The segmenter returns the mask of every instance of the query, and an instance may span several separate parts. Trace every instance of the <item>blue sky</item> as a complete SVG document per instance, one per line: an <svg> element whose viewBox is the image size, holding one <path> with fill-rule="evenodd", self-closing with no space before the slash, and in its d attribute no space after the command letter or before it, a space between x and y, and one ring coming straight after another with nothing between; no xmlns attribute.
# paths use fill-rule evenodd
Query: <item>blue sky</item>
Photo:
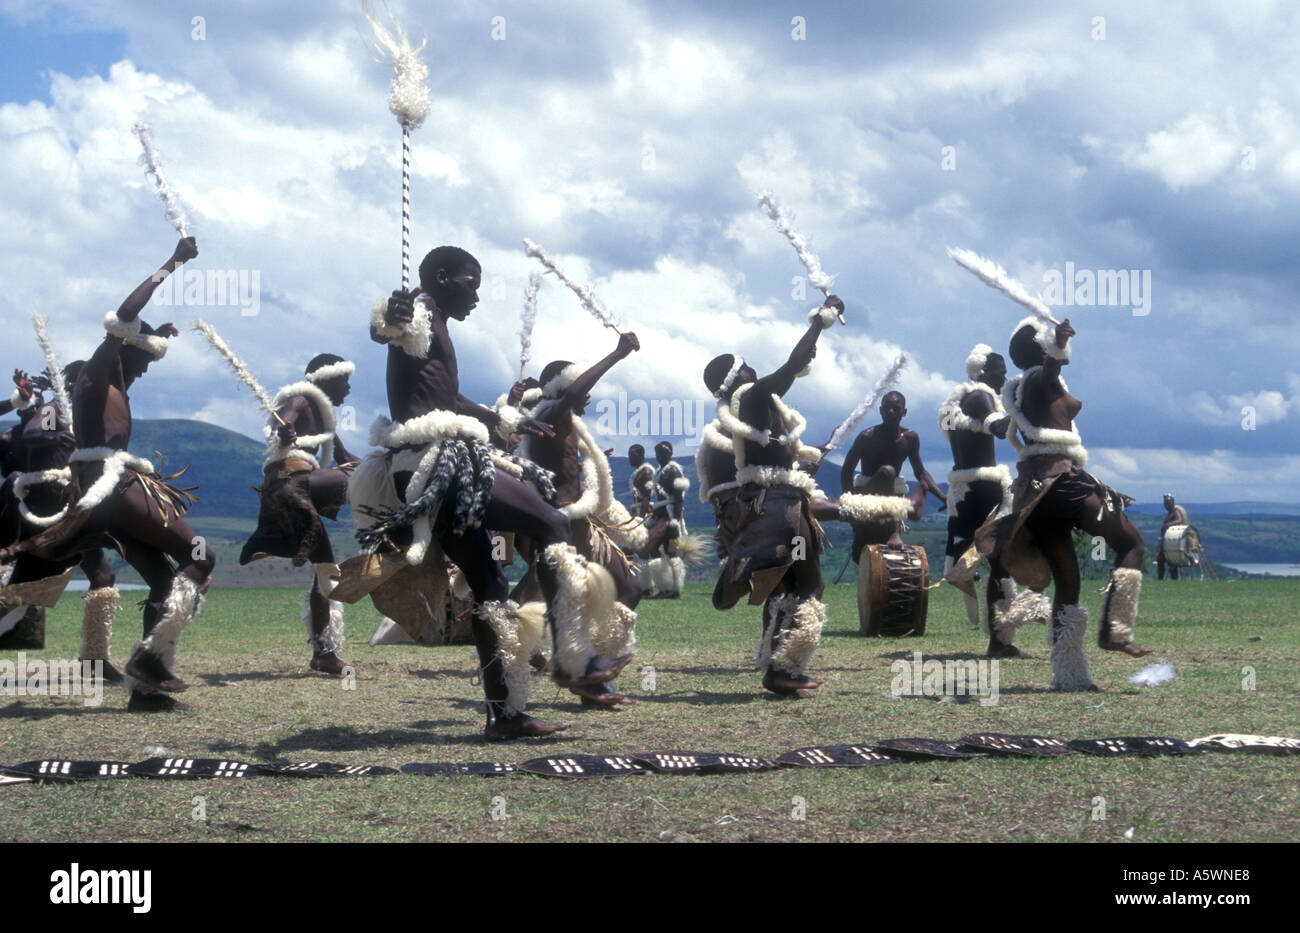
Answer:
<svg viewBox="0 0 1300 933"><path fill-rule="evenodd" d="M1115 11L1014 3L768 4L609 3L391 3L391 10L428 44L433 113L414 138L413 210L416 253L446 241L468 247L485 265L484 301L457 335L465 393L490 403L518 370L517 319L529 266L519 240L534 238L641 336L645 350L614 370L597 395L689 400L703 395L699 372L714 353L739 350L761 370L779 364L813 300L790 294L802 267L755 205L754 191L769 187L793 213L849 307L849 326L826 333L814 372L790 394L820 441L902 348L915 359L901 383L931 471L941 480L950 463L934 415L976 341L1003 348L1021 310L950 263L944 248L963 245L996 259L1036 291L1054 269L1150 273L1150 314L1115 306L1061 307L1079 330L1068 382L1085 404L1078 423L1098 476L1148 502L1170 487L1187 500L1295 499L1300 458L1300 330L1294 323L1300 208L1300 137L1294 69L1300 12L1285 4L1127 4ZM388 72L368 47L358 3L213 4L196 39L195 12L143 3L0 1L6 68L0 76L0 269L12 299L3 312L16 333L11 366L36 367L36 347L24 339L28 311L45 312L63 356L84 355L96 341L100 318L167 256L175 239L137 164L132 121L151 120L173 184L189 204L200 251L194 274L257 273L258 314L204 304L149 308L149 320L207 318L271 388L291 380L310 356L327 349L357 361L355 447L383 401L382 352L364 336L368 306L397 284L400 133L385 106ZM199 417L254 435L262 417L190 331L133 394L137 415ZM551 280L543 289L533 360L600 358L614 342ZM504 17L504 39L492 39L494 16Z"/></svg>

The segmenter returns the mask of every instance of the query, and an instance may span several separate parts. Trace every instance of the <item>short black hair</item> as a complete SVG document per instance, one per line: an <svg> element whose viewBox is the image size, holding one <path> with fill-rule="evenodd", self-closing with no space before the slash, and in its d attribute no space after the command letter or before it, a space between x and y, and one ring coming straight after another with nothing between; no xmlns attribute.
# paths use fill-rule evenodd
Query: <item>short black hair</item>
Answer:
<svg viewBox="0 0 1300 933"><path fill-rule="evenodd" d="M471 266L482 268L475 257L462 248L444 245L431 250L422 261L418 270L421 289L427 292L432 290L436 284L435 277L438 269L459 269Z"/></svg>
<svg viewBox="0 0 1300 933"><path fill-rule="evenodd" d="M1022 370L1026 370L1042 364L1046 356L1046 352L1039 343L1036 328L1031 325L1027 324L1017 330L1012 336L1009 347L1009 355L1016 366Z"/></svg>
<svg viewBox="0 0 1300 933"><path fill-rule="evenodd" d="M644 447L639 444L634 444L629 447L628 453L629 459L634 452L640 455L644 458Z"/></svg>
<svg viewBox="0 0 1300 933"><path fill-rule="evenodd" d="M717 356L706 365L703 375L704 383L710 392L716 394L736 360L735 354L722 354Z"/></svg>

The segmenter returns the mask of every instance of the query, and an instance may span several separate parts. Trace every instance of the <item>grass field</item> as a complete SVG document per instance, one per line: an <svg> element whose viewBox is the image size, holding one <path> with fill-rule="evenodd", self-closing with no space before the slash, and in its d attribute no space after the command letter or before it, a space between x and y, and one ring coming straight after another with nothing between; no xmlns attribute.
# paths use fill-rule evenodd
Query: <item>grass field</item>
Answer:
<svg viewBox="0 0 1300 933"><path fill-rule="evenodd" d="M754 609L713 612L705 586L692 586L681 602L653 601L642 604L637 657L619 683L641 703L620 713L582 711L572 696L538 680L534 714L571 723L570 731L547 741L485 744L471 647L365 646L378 616L368 604L349 609L347 659L359 668L354 690L309 670L297 590L215 590L183 640L179 672L190 682L190 711L162 716L128 716L120 690L93 709L72 698L0 698L0 763L47 757L141 760L164 748L167 754L260 761L287 759L398 766L413 761L506 761L562 752L725 751L774 757L793 748L911 736L954 739L974 731L1045 734L1061 738L1150 735L1190 738L1226 731L1300 736L1297 671L1300 654L1300 581L1149 583L1143 591L1137 637L1175 665L1179 676L1155 689L1132 686L1125 679L1145 663L1095 649L1096 586L1089 589L1089 661L1103 694L1053 694L1041 626L1021 634L1033 659L1001 662L998 704L890 696L891 662L921 649L927 658L973 657L984 648L950 587L933 592L927 637L896 642L859 638L853 588L827 587L830 619L812 670L828 680L815 699L785 702L765 695L748 663L759 631ZM735 775L651 775L582 782L517 775L494 777L257 778L241 782L133 780L0 788L0 839L7 841L302 841L501 840L1121 841L1128 829L1136 841L1279 841L1300 838L1300 757L1206 754L1189 758L1101 759L1078 754L1055 760L984 759ZM45 658L76 657L81 603L70 593L50 615ZM138 611L123 600L113 657L121 665L138 630ZM1254 689L1242 689L1247 667L1254 670Z"/></svg>

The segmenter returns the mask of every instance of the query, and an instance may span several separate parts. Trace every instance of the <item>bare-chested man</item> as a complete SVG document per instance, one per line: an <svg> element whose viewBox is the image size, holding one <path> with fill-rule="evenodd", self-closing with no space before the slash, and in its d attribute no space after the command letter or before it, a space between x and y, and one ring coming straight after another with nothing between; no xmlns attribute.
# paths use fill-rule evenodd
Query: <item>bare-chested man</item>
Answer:
<svg viewBox="0 0 1300 933"><path fill-rule="evenodd" d="M795 468L796 460L818 460L821 452L800 442L805 422L799 413L781 401L799 375L811 365L819 336L844 309L841 300L831 295L823 306L810 312L810 326L781 367L764 377L731 353L714 358L704 371L705 385L728 406L719 408L720 421L733 440L736 472L735 531L725 543L727 558L714 591L713 604L719 610L730 609L745 595L751 604L764 606L763 630L755 665L764 670L763 687L779 695L804 697L823 683L805 674L826 619L819 557L823 538L809 507L816 485L808 474ZM717 485L712 473L707 482Z"/></svg>
<svg viewBox="0 0 1300 933"><path fill-rule="evenodd" d="M870 544L886 544L896 547L904 546L900 535L903 519L920 517L927 492L945 501L943 494L921 462L919 438L916 431L900 426L907 412L905 396L896 391L890 391L880 400L881 423L861 432L852 444L841 468L841 511L854 525L852 560L857 564L863 547ZM909 460L918 485L909 498L900 470L904 460ZM860 464L862 474L854 476Z"/></svg>
<svg viewBox="0 0 1300 933"><path fill-rule="evenodd" d="M587 370L564 360L550 362L541 372L542 395L530 416L550 429L554 436L527 436L521 439L519 454L554 474L555 506L569 518L571 539L581 557L599 563L611 575L616 591L612 614L592 627L593 647L601 658L623 657L632 642L641 586L624 551L631 516L619 505L617 521L610 513L614 503L609 462L581 420L595 385L613 366L640 348L635 333L622 334L614 351ZM570 686L570 691L582 697L584 704L615 708L635 702L607 683ZM511 597L521 604L536 596L535 568L531 568Z"/></svg>
<svg viewBox="0 0 1300 933"><path fill-rule="evenodd" d="M627 456L632 472L629 481L630 490L633 498L633 506L632 513L636 516L651 516L653 512L653 492L654 468L645 459L644 447L639 444L630 445Z"/></svg>
<svg viewBox="0 0 1300 933"><path fill-rule="evenodd" d="M46 373L27 383L39 389L20 424L21 429L11 451L16 470L7 477L0 500L0 540L7 546L38 533L58 522L69 506L70 470L66 467L77 442L59 403L50 394L53 379ZM106 682L122 682L122 676L110 662L111 633L119 598L114 572L102 548L94 548L59 562L44 561L32 555L23 555L15 562L13 583L32 582L53 576L79 563L90 584L83 602L82 639L79 660L102 662L101 674ZM64 384L73 385L84 362L76 361L63 368ZM6 628L6 619L0 619L0 633ZM9 612L22 612L26 607L19 606Z"/></svg>
<svg viewBox="0 0 1300 933"><path fill-rule="evenodd" d="M604 614L593 603L603 569L582 559L569 543L570 529L567 517L543 499L555 492L544 472L526 460L508 460L489 446L489 428L506 438L512 433L549 434L549 429L526 416L513 424L460 394L457 358L448 329L449 321L464 321L477 304L482 270L475 257L457 247L438 247L420 264L420 287L410 293L398 291L371 309L371 338L387 345L387 392L392 420L382 419L372 429L372 442L387 449L366 456L349 483L349 501L381 520L358 534L364 545L400 547L409 563L421 564L433 539L463 573L475 600L473 630L487 702L486 738L500 740L549 734L566 727L533 719L524 712L530 688L529 659L541 634L541 621L522 617L519 605L507 600L508 582L494 555L489 529L526 535L538 553L537 574L556 647L553 678L564 687L612 681L630 656L610 661L598 657L591 644L590 620Z"/></svg>
<svg viewBox="0 0 1300 933"><path fill-rule="evenodd" d="M50 529L0 553L0 561L19 549L54 563L97 547L114 547L139 572L150 589L143 613L143 639L137 644L125 668L130 711L162 711L182 706L171 695L188 687L174 672L178 638L197 612L208 587L216 559L182 517L193 497L163 481L151 462L127 453L133 423L128 390L167 351L168 341L179 333L170 323L152 329L138 316L159 284L198 252L193 238L183 238L165 264L136 287L118 309L104 318L105 338L81 370L71 394L77 447L70 459L74 503L64 518Z"/></svg>
<svg viewBox="0 0 1300 933"><path fill-rule="evenodd" d="M1067 319L1053 329L1036 317L1023 319L1012 334L1008 355L1025 372L1007 382L1002 391L1003 405L1012 416L1015 432L1009 436L1019 453L1018 475L1013 487L1012 512L985 524L975 534L981 555L997 557L1017 581L1039 591L1054 583L1052 620L1048 627L1054 687L1064 691L1094 690L1082 644L1088 617L1087 609L1079 605L1080 579L1072 532L1076 528L1101 537L1116 551L1116 563L1103 594L1099 632L1099 647L1139 657L1151 653L1131 641L1141 583L1142 536L1123 511L1131 499L1109 488L1084 471L1088 456L1073 422L1083 404L1071 395L1060 373L1070 356L1069 342L1075 331Z"/></svg>
<svg viewBox="0 0 1300 933"><path fill-rule="evenodd" d="M966 361L967 382L958 385L939 408L939 424L952 448L954 466L948 477L948 517L944 577L961 591L969 618L989 636L987 657L1008 658L1024 656L1013 644L1017 629L1029 619L1047 620L1050 609L1043 594L1030 591L1017 597L1014 583L995 557L991 559L982 614L973 581L980 560L974 546L975 531L996 512L1010 510L1011 475L1007 467L996 462L995 438L1005 438L1011 423L999 396L1006 379L1005 360L984 343L974 346Z"/></svg>
<svg viewBox="0 0 1300 933"><path fill-rule="evenodd" d="M349 393L354 364L334 354L321 353L308 362L303 380L281 388L273 400L277 415L268 422L268 443L257 528L241 550L240 565L267 556L290 558L297 567L309 561L317 570L310 588L304 593L303 618L312 651L310 669L338 676L350 669L338 655L343 643L343 604L323 595L319 578L334 568L333 548L320 516L335 519L346 502L349 472L358 460L349 453L336 431L335 407L342 404Z"/></svg>

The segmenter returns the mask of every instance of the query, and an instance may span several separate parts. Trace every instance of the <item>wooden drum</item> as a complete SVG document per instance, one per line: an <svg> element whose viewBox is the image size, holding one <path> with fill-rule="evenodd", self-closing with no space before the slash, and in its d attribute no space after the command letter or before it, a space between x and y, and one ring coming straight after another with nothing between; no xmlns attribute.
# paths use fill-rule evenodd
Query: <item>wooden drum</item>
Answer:
<svg viewBox="0 0 1300 933"><path fill-rule="evenodd" d="M924 549L918 546L893 547L886 545L870 545L863 548L860 556L858 572L858 604L861 634L873 637L919 637L924 635L928 608L929 576L928 558Z"/></svg>

